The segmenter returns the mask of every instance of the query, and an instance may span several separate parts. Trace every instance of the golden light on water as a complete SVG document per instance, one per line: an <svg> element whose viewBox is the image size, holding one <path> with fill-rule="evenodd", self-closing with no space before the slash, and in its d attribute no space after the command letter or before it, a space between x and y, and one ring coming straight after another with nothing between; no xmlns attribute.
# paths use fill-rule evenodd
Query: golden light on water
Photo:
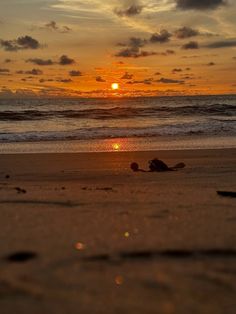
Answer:
<svg viewBox="0 0 236 314"><path fill-rule="evenodd" d="M117 83L112 83L111 86L112 90L118 90L119 88L119 84Z"/></svg>

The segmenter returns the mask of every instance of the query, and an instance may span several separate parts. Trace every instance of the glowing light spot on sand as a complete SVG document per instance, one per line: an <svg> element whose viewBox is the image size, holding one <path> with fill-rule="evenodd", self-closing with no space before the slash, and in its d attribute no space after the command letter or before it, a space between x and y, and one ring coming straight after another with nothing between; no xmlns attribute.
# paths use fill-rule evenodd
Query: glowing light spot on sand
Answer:
<svg viewBox="0 0 236 314"><path fill-rule="evenodd" d="M123 277L118 275L118 276L115 277L115 283L118 285L122 285L124 281L124 278Z"/></svg>
<svg viewBox="0 0 236 314"><path fill-rule="evenodd" d="M129 232L125 232L124 235L124 237L129 238L130 237L130 233Z"/></svg>
<svg viewBox="0 0 236 314"><path fill-rule="evenodd" d="M78 242L79 243L76 243L75 247L77 250L81 250L80 251L85 249L86 245L80 242Z"/></svg>
<svg viewBox="0 0 236 314"><path fill-rule="evenodd" d="M118 90L119 88L119 84L117 83L112 83L111 86L112 90Z"/></svg>

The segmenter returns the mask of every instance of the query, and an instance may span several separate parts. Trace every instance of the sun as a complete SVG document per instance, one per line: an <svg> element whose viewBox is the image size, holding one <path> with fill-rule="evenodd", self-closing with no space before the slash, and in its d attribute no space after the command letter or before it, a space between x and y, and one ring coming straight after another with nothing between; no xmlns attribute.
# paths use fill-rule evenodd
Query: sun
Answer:
<svg viewBox="0 0 236 314"><path fill-rule="evenodd" d="M119 151L121 148L121 144L119 143L114 143L113 142L112 147L114 151Z"/></svg>
<svg viewBox="0 0 236 314"><path fill-rule="evenodd" d="M119 88L119 84L117 83L112 83L111 86L112 90L118 90Z"/></svg>

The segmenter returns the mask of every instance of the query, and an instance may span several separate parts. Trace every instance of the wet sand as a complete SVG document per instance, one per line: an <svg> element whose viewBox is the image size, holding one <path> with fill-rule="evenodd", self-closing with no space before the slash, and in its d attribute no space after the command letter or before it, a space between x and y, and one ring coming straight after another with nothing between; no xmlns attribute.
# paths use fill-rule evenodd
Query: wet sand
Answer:
<svg viewBox="0 0 236 314"><path fill-rule="evenodd" d="M236 149L219 150L173 151L151 152L64 154L36 154L0 155L0 270L0 314L80 313L84 314L149 313L234 314L236 310L236 198L218 196L216 191L236 191ZM128 165L133 161L138 162L142 168L147 168L147 161L155 157L162 159L170 166L182 161L188 166L181 171L160 173L132 173Z"/></svg>

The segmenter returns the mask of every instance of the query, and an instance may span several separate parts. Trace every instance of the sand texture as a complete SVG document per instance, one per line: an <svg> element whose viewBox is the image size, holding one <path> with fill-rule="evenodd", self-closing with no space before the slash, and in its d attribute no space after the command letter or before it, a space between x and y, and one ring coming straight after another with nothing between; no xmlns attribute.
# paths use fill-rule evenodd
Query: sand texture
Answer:
<svg viewBox="0 0 236 314"><path fill-rule="evenodd" d="M216 191L236 191L236 149L221 150L176 151L146 152L73 154L36 154L0 155L0 314L70 314L74 313L87 314L155 314L236 314L236 198L217 195ZM170 166L182 161L188 166L181 171L158 173L134 173L128 167L133 160L146 169L148 160L154 157L162 158Z"/></svg>

